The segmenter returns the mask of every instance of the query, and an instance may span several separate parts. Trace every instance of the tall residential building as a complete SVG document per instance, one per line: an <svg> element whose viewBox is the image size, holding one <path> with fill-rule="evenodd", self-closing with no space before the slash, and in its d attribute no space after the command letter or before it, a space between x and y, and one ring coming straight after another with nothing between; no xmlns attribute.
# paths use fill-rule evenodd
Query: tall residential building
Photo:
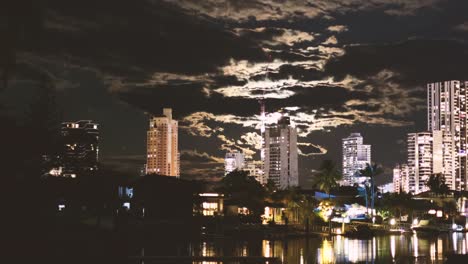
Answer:
<svg viewBox="0 0 468 264"><path fill-rule="evenodd" d="M455 182L455 155L453 149L453 138L450 132L437 130L430 132L409 133L407 138L408 152L408 163L400 167L394 168L394 178L395 188L416 194L429 190L426 184L428 179L431 174L442 174L445 178L446 182L450 188Z"/></svg>
<svg viewBox="0 0 468 264"><path fill-rule="evenodd" d="M356 183L360 183L359 171L365 169L366 165L371 163L371 145L367 145L363 144L363 138L360 133L352 133L349 137L342 139L342 143L343 159L342 163L343 169L343 185L353 185Z"/></svg>
<svg viewBox="0 0 468 264"><path fill-rule="evenodd" d="M450 189L457 190L465 190L467 185L467 119L467 103L466 105L468 81L461 82L456 80L432 83L427 84L427 104L428 114L427 118L429 131L442 131L446 132L445 138L445 142L452 141L448 143L452 146L452 154L455 160L453 165L454 167L454 175L450 175L448 171L444 173L446 181ZM451 134L452 140L448 139Z"/></svg>
<svg viewBox="0 0 468 264"><path fill-rule="evenodd" d="M155 174L167 176L174 176L179 177L180 173L180 157L178 149L178 122L172 118L172 108L163 108L163 116L153 116L150 120L149 129L147 133L147 157L146 174Z"/></svg>
<svg viewBox="0 0 468 264"><path fill-rule="evenodd" d="M433 138L431 132L420 132L418 133L409 133L407 137L408 157L408 192L415 194L427 191L428 189L426 183L430 176L433 172Z"/></svg>
<svg viewBox="0 0 468 264"><path fill-rule="evenodd" d="M409 193L409 178L408 180L409 170L407 164L403 164L401 165L397 165L393 170L393 182L394 192L398 193L403 192Z"/></svg>
<svg viewBox="0 0 468 264"><path fill-rule="evenodd" d="M452 134L448 131L436 130L432 131L433 145L432 150L433 154L432 159L432 174L443 174L445 181L449 188L454 190L456 187L456 164L457 156L455 152L454 140Z"/></svg>
<svg viewBox="0 0 468 264"><path fill-rule="evenodd" d="M98 167L99 145L98 147L99 135L98 124L88 120L83 120L75 122L66 122L62 123L61 132L62 145L63 149L60 157L62 166L61 171L62 176L74 178L78 176L93 174L97 171Z"/></svg>
<svg viewBox="0 0 468 264"><path fill-rule="evenodd" d="M282 117L277 124L271 126L266 129L264 134L265 150L264 167L265 179L271 180L281 189L297 186L299 185L298 164L297 133L296 128L291 126L290 121L288 117Z"/></svg>
<svg viewBox="0 0 468 264"><path fill-rule="evenodd" d="M225 158L225 175L226 175L235 170L243 170L245 166L245 159L244 154L236 150L226 153Z"/></svg>

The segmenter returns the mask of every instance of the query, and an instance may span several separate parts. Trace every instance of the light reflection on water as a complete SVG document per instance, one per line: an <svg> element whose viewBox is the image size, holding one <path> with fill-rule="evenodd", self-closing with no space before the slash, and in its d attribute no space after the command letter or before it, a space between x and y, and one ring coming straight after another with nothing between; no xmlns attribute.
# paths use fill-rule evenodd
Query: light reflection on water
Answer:
<svg viewBox="0 0 468 264"><path fill-rule="evenodd" d="M430 236L418 234L380 236L365 240L336 236L329 238L320 238L277 240L247 240L243 241L227 239L212 240L197 242L191 242L187 244L173 246L180 248L186 248L186 252L179 250L179 255L206 256L253 256L278 257L285 263L355 263L359 262L372 263L443 263L445 253L453 253L466 254L468 246L468 233L452 233L438 236ZM157 250L158 246L154 244L150 245L146 244L144 252L148 255L169 255L167 254L158 254L150 248ZM204 264L210 264L216 262L200 262Z"/></svg>

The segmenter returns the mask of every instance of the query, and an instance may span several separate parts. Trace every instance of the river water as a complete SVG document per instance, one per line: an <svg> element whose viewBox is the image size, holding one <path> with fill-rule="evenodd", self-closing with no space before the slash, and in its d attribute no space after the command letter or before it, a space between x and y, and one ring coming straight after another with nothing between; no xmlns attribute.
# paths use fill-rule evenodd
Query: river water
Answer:
<svg viewBox="0 0 468 264"><path fill-rule="evenodd" d="M308 263L444 263L444 254L449 253L467 254L468 245L468 233L450 233L437 236L427 236L414 234L377 236L367 240L346 238L342 236L335 236L331 238L305 238L278 240L246 240L218 239L186 242L182 243L154 243L148 242L133 253L140 255L150 255L220 256L254 256L277 257L281 259L283 263L297 263L301 264ZM205 264L212 264L209 262L201 262Z"/></svg>

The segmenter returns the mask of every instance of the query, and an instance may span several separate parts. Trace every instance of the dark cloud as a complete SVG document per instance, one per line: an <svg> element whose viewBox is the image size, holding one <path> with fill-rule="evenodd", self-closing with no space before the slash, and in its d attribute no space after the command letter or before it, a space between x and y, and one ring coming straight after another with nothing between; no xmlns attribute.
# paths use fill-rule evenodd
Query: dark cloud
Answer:
<svg viewBox="0 0 468 264"><path fill-rule="evenodd" d="M149 75L155 71L186 73L203 73L216 71L218 66L225 64L231 58L239 59L260 60L265 58L262 50L258 48L254 42L247 38L240 37L219 25L216 21L206 18L192 16L179 10L172 5L159 2L138 1L130 4L126 1L112 1L108 0L96 2L88 0L63 2L50 0L44 10L45 29L38 40L39 51L44 55L59 56L79 64L90 64L101 70L114 74L124 75L133 74Z"/></svg>
<svg viewBox="0 0 468 264"><path fill-rule="evenodd" d="M377 74L384 69L392 70L401 74L401 81L409 85L422 85L428 82L445 80L460 79L468 79L468 74L464 68L465 63L468 59L468 46L466 43L454 40L441 40L417 39L392 44L374 45L357 45L345 47L345 55L330 61L326 64L325 69L326 73L340 79L344 78L348 73L362 79L366 79Z"/></svg>

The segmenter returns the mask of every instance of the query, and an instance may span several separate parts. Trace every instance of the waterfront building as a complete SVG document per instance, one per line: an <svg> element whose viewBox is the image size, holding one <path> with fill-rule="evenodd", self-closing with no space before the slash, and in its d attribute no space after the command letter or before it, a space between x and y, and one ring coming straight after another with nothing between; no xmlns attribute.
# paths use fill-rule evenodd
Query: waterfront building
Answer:
<svg viewBox="0 0 468 264"><path fill-rule="evenodd" d="M290 187L299 186L298 165L297 133L295 126L294 128L291 124L289 117L283 117L278 122L277 124L272 125L265 129L264 139L265 145L264 171L266 180L272 180L278 188L283 189Z"/></svg>
<svg viewBox="0 0 468 264"><path fill-rule="evenodd" d="M199 204L197 205L196 203L194 210L194 214L199 214L205 216L222 216L224 212L224 195L220 193L200 193L198 194L198 198L197 200Z"/></svg>
<svg viewBox="0 0 468 264"><path fill-rule="evenodd" d="M225 175L226 175L235 170L243 170L245 166L245 158L244 154L236 150L226 153L225 158Z"/></svg>
<svg viewBox="0 0 468 264"><path fill-rule="evenodd" d="M349 137L342 139L342 148L343 158L342 162L343 180L341 184L351 186L357 183L361 183L362 179L359 176L359 171L365 169L366 165L371 163L371 145L367 145L363 144L363 138L360 133L352 133Z"/></svg>
<svg viewBox="0 0 468 264"><path fill-rule="evenodd" d="M147 134L147 153L146 174L154 174L179 177L180 173L180 156L178 148L178 122L172 118L172 108L163 108L163 116L155 116L151 117L149 127Z"/></svg>
<svg viewBox="0 0 468 264"><path fill-rule="evenodd" d="M61 165L60 172L60 176L69 177L73 178L84 175L94 174L98 168L99 146L98 147L99 139L99 133L98 124L90 120L83 120L75 122L63 122L61 126L61 130L62 150L59 157ZM58 175L51 174L51 175L58 176Z"/></svg>
<svg viewBox="0 0 468 264"><path fill-rule="evenodd" d="M431 174L443 174L449 187L453 187L455 182L455 155L453 149L453 138L450 132L437 130L430 132L409 133L407 138L408 152L408 156L407 165L395 168L394 171L394 178L395 188L400 189L406 192L417 194L428 190L426 183Z"/></svg>
<svg viewBox="0 0 468 264"><path fill-rule="evenodd" d="M467 182L467 123L467 103L466 105L468 81L452 80L448 81L431 83L427 84L427 111L428 131L444 131L443 146L445 152L451 151L445 154L446 162L454 162L442 171L446 182L451 190L466 190Z"/></svg>

